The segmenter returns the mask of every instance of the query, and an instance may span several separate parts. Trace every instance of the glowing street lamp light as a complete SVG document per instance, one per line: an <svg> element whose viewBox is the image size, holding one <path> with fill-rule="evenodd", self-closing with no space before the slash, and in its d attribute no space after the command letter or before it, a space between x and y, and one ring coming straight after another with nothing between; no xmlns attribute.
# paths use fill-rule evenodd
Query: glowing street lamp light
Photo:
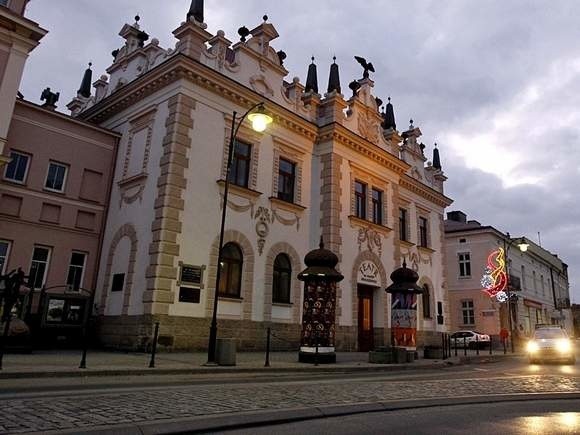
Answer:
<svg viewBox="0 0 580 435"><path fill-rule="evenodd" d="M268 126L273 122L273 118L265 112L264 102L261 102L251 107L238 121L236 110L233 114L229 144L223 200L221 222L218 248L217 271L214 294L212 321L211 322L208 347L208 363L213 365L216 361L217 327L217 315L221 270L223 266L223 262L222 253L229 186L230 173L236 140L237 133L246 117L251 121L253 130L257 132L264 132Z"/></svg>

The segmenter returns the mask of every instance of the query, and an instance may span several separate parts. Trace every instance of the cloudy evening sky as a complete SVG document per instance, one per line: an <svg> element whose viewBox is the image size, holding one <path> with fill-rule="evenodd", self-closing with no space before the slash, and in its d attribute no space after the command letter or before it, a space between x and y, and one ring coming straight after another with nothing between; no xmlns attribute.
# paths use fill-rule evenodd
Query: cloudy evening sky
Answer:
<svg viewBox="0 0 580 435"><path fill-rule="evenodd" d="M304 83L310 56L317 57L320 89L325 90L332 56L337 55L345 95L350 81L361 76L361 69L352 57L359 54L374 63L375 94L383 99L392 96L399 131L405 130L411 117L422 130L430 152L434 141L440 145L444 169L449 179L446 194L456 201L451 208L464 210L469 217L517 236L524 235L537 242L539 231L543 247L560 255L570 266L571 293L576 302L580 302L580 206L577 193L580 183L580 57L580 2L569 0L368 0L362 3L333 0L206 0L205 20L211 34L222 28L230 40L237 41L237 29L243 24L252 29L266 12L281 35L272 45L287 52L288 81L298 75ZM111 52L123 43L118 33L124 23L132 23L135 13L141 16L141 28L160 41L163 47L172 47L175 41L171 33L184 19L190 0L114 0L31 0L27 15L50 31L28 61L21 89L26 98L35 102L46 85L61 92L61 110L77 91L88 60L94 62L95 80L112 62Z"/></svg>

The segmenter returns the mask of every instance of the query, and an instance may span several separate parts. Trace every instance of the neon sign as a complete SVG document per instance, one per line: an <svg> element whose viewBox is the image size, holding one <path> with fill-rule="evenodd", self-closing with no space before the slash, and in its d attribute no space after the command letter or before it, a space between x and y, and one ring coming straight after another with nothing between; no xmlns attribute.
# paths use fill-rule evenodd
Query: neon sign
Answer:
<svg viewBox="0 0 580 435"><path fill-rule="evenodd" d="M507 299L507 294L505 291L507 287L508 280L506 272L505 253L504 248L499 248L488 256L485 272L481 280L481 284L484 289L482 290L491 297L496 297L499 302L505 302Z"/></svg>

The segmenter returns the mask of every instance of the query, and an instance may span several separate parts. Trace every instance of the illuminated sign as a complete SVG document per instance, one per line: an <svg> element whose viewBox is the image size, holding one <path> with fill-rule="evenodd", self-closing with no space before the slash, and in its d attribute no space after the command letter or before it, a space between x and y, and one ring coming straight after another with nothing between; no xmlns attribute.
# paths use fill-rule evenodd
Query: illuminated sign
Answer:
<svg viewBox="0 0 580 435"><path fill-rule="evenodd" d="M484 289L482 290L491 297L496 297L499 302L505 302L507 299L507 294L505 291L507 287L508 280L506 271L505 252L503 248L499 248L488 256L485 272L481 280L481 284Z"/></svg>

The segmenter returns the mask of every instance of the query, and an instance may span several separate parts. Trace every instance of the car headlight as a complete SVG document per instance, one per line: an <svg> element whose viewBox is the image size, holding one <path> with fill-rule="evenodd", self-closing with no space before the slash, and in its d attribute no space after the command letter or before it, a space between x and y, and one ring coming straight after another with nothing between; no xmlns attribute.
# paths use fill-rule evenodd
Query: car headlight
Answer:
<svg viewBox="0 0 580 435"><path fill-rule="evenodd" d="M562 339L557 341L556 346L557 350L561 353L566 353L570 352L572 348L570 340L566 339Z"/></svg>
<svg viewBox="0 0 580 435"><path fill-rule="evenodd" d="M529 341L527 344L527 351L530 353L534 353L538 351L539 349L539 348L538 344L534 341Z"/></svg>

